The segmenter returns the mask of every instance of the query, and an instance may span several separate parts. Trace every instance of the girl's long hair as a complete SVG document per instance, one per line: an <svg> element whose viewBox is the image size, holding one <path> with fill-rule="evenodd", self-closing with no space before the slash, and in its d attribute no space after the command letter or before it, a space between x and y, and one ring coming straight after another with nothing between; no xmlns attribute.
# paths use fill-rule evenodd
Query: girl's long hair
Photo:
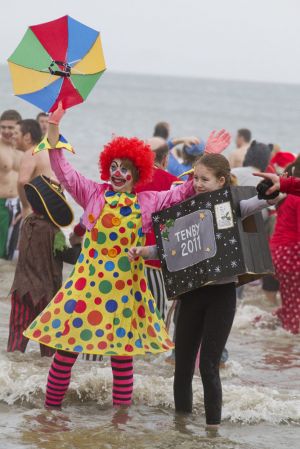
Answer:
<svg viewBox="0 0 300 449"><path fill-rule="evenodd" d="M197 159L194 165L194 169L199 164L203 165L207 168L212 171L215 177L219 179L224 176L225 180L224 186L237 185L237 179L231 172L230 166L228 160L223 155L219 154L214 154L206 153Z"/></svg>

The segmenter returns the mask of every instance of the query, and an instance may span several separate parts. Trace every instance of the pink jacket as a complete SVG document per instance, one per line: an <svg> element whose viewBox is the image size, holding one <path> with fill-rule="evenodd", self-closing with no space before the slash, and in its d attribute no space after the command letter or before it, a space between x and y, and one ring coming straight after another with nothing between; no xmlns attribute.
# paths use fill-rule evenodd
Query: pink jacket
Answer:
<svg viewBox="0 0 300 449"><path fill-rule="evenodd" d="M49 152L51 166L57 178L78 204L85 210L82 218L83 224L88 230L92 229L100 215L105 204L104 194L106 190L112 189L109 183L101 184L86 178L73 168L71 164L65 159L62 149L51 149ZM186 182L172 190L159 192L155 191L148 191L137 193L138 202L141 208L143 233L148 233L152 227L152 213L159 211L181 202L195 194L194 188L191 180Z"/></svg>

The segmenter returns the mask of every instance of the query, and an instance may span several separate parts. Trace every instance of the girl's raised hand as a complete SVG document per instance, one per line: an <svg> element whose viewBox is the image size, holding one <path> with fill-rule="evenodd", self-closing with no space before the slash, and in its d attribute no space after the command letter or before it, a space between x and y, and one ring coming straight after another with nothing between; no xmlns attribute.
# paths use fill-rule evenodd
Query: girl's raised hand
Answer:
<svg viewBox="0 0 300 449"><path fill-rule="evenodd" d="M205 151L203 152L207 153L218 154L223 152L229 145L231 141L231 136L229 132L224 129L223 129L219 131L212 131L208 138L206 142Z"/></svg>

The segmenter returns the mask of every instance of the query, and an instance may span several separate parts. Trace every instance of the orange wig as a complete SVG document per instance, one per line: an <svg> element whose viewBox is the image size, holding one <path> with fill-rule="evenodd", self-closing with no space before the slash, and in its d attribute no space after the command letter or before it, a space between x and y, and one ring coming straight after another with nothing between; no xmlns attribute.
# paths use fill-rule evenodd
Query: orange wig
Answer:
<svg viewBox="0 0 300 449"><path fill-rule="evenodd" d="M99 160L99 164L101 179L105 181L109 180L110 176L110 168L111 164L114 159L129 159L134 165L138 172L138 180L135 185L139 187L151 181L154 161L154 155L149 145L147 145L142 141L137 138L116 137L112 141L105 145L103 150L100 154Z"/></svg>

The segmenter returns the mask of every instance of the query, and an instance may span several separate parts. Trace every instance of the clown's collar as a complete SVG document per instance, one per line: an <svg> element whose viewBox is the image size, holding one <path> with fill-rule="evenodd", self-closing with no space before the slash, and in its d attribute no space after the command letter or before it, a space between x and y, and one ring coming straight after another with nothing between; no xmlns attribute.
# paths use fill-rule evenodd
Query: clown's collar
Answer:
<svg viewBox="0 0 300 449"><path fill-rule="evenodd" d="M137 199L136 194L132 193L122 192L116 192L112 190L107 190L105 193L105 199L107 203L114 207L119 205L119 206L123 207L124 206L129 206L136 202Z"/></svg>

